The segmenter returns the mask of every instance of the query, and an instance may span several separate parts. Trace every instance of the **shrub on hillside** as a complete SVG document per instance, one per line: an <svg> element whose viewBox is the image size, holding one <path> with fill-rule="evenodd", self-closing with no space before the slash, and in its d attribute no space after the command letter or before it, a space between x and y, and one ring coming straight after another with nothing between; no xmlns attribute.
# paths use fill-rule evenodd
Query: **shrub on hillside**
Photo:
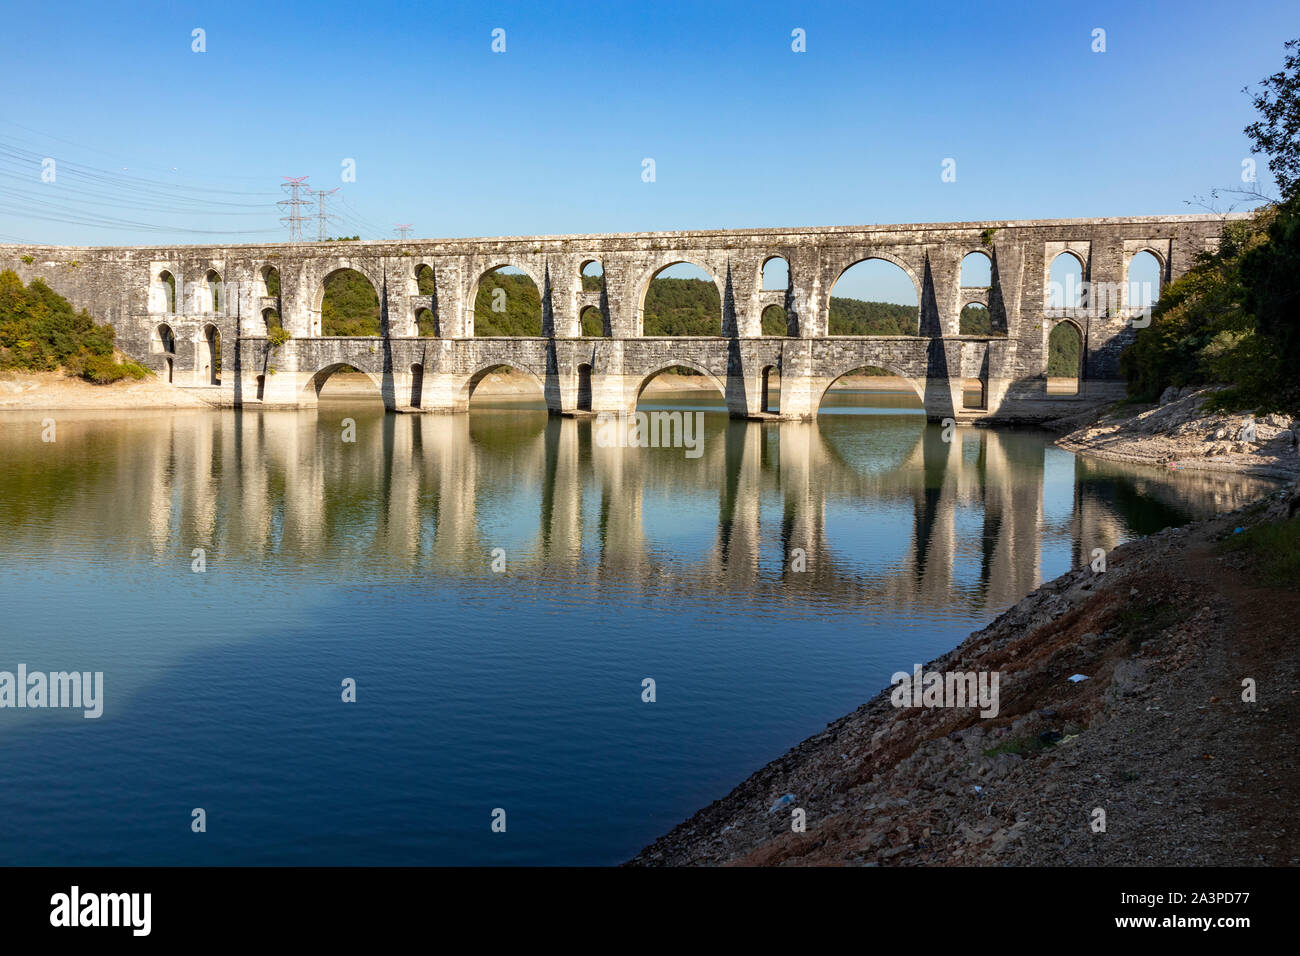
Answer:
<svg viewBox="0 0 1300 956"><path fill-rule="evenodd" d="M129 376L140 379L149 373L135 362L117 362L114 350L115 331L111 324L97 324L85 310L76 311L69 302L51 289L38 277L25 286L15 272L7 270L0 273L0 369L18 369L30 371L52 371L62 368L69 374L99 383L107 383Z"/></svg>

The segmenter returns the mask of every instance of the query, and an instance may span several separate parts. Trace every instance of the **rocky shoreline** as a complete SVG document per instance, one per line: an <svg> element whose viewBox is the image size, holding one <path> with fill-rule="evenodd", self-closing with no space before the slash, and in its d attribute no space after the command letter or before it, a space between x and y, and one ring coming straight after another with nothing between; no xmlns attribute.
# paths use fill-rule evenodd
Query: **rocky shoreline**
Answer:
<svg viewBox="0 0 1300 956"><path fill-rule="evenodd" d="M1234 513L1125 544L1111 552L1104 573L1079 568L1043 585L925 671L1000 672L1000 712L982 719L974 709L893 707L888 689L779 758L638 854L630 865L1294 865L1300 862L1300 832L1292 817L1300 779L1298 752L1300 645L1294 638L1300 593L1261 585L1249 554L1221 551L1219 543L1241 528L1300 512L1300 490L1294 488ZM1242 701L1245 678L1257 681L1258 702ZM806 813L806 832L792 832L792 810ZM1097 809L1105 811L1105 832L1094 831Z"/></svg>
<svg viewBox="0 0 1300 956"><path fill-rule="evenodd" d="M1203 391L1166 394L1153 408L1112 408L1058 424L1062 446L1082 454L1188 470L1228 471L1292 480L1287 489L1228 514L1126 543L1107 554L1105 570L1082 567L1044 584L949 653L924 665L925 672L1000 673L1000 706L996 717L981 717L975 708L894 707L890 688L771 763L637 854L627 865L1300 865L1300 832L1292 818L1300 788L1300 689L1300 642L1295 640L1300 591L1265 579L1270 544L1233 549L1300 516L1296 433L1287 419L1206 414ZM1246 679L1256 682L1257 701L1242 700ZM804 812L805 832L792 827L796 809Z"/></svg>
<svg viewBox="0 0 1300 956"><path fill-rule="evenodd" d="M1069 451L1117 461L1161 466L1177 470L1218 471L1289 480L1300 476L1300 454L1296 454L1300 423L1287 416L1272 414L1258 418L1248 413L1205 412L1202 405L1215 389L1168 389L1155 406L1118 405L1053 423L1054 430L1066 433L1056 443Z"/></svg>

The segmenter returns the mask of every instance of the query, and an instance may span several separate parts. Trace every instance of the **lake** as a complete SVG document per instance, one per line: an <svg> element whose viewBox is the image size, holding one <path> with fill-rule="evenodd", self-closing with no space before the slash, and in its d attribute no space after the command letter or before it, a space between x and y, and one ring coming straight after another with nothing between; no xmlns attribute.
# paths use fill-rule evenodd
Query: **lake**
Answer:
<svg viewBox="0 0 1300 956"><path fill-rule="evenodd" d="M762 766L880 691L893 673L941 655L1040 583L1129 538L1240 505L1273 488L1262 481L1123 466L1077 458L1034 430L958 429L951 439L892 394L832 395L816 425L730 422L717 399L653 397L654 407L703 412L704 432L699 458L675 448L602 447L591 421L551 418L533 407L477 407L466 416L386 415L374 406L324 402L314 411L25 412L0 414L0 670L103 672L103 716L87 720L79 709L0 709L0 864L615 864ZM205 810L207 832L192 832L193 809ZM43 418L55 419L55 441L42 441ZM492 832L495 809L505 810L506 832ZM654 680L655 701L642 701L645 679ZM356 702L342 701L347 679L355 682Z"/></svg>

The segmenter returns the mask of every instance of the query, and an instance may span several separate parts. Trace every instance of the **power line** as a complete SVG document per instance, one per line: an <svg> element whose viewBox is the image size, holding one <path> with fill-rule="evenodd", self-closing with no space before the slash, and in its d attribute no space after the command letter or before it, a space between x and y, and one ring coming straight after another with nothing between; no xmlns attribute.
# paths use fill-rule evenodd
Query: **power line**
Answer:
<svg viewBox="0 0 1300 956"><path fill-rule="evenodd" d="M338 218L326 213L326 197L338 192L341 187L335 187L329 190L308 190L308 193L315 196L317 201L318 241L325 241L328 237L328 220Z"/></svg>
<svg viewBox="0 0 1300 956"><path fill-rule="evenodd" d="M305 190L310 194L311 190L306 184L307 176L293 178L283 177L282 189L289 193L289 199L279 201L276 205L289 209L288 215L281 217L281 221L288 224L290 232L290 242L302 242L302 223L310 217L301 214L300 209L310 207L311 201L301 197L298 190Z"/></svg>

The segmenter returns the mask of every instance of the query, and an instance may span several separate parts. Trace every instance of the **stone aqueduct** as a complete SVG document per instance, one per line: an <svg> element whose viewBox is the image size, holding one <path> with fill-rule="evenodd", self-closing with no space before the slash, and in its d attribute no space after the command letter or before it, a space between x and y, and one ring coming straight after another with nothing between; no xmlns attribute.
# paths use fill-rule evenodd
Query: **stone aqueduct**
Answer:
<svg viewBox="0 0 1300 956"><path fill-rule="evenodd" d="M313 405L326 377L349 364L372 377L392 411L464 412L479 380L504 365L536 378L551 412L566 415L632 410L647 381L666 368L685 365L711 377L734 417L812 419L827 388L840 376L864 366L881 367L911 382L931 419L1034 421L1122 393L1117 355L1132 337L1134 310L1126 300L1129 262L1143 250L1157 257L1164 284L1187 270L1221 236L1225 216L1177 216L436 240L160 247L0 246L0 269L14 269L25 281L38 276L98 321L113 321L121 349L177 385L198 388L220 405ZM844 270L866 259L884 259L904 269L916 287L920 315L919 336L829 336L830 291ZM693 263L714 277L722 303L721 329L714 337L650 337L642 334L645 295L653 277L666 266ZM507 265L529 274L541 293L543 336L533 338L474 337L474 301L482 277ZM319 335L325 280L341 268L365 274L380 295L382 333L377 339ZM1061 322L1074 323L1084 344L1079 394L1064 397L1047 394L1048 334ZM1116 291L1103 308L1048 309L1050 264L1063 252L1077 258L1085 282ZM997 335L959 335L958 314L972 301L986 306ZM961 261L975 251L992 262L988 287L962 287ZM762 269L775 256L787 260L789 281L785 290L763 290ZM772 304L787 311L788 336L763 336L760 316ZM263 315L275 308L293 338L273 349ZM606 335L583 337L579 315L589 306L600 309ZM963 408L963 382L974 378L983 383L984 407ZM584 291L581 270L595 260L604 271L603 291ZM779 411L769 413L765 386L773 372L780 377ZM421 294L416 271L427 264L437 284L433 295ZM417 312L431 310L438 334L418 335ZM280 295L270 296L265 278L272 267L279 272ZM216 342L220 342L220 382L213 382ZM214 276L225 293L214 298L208 283Z"/></svg>

